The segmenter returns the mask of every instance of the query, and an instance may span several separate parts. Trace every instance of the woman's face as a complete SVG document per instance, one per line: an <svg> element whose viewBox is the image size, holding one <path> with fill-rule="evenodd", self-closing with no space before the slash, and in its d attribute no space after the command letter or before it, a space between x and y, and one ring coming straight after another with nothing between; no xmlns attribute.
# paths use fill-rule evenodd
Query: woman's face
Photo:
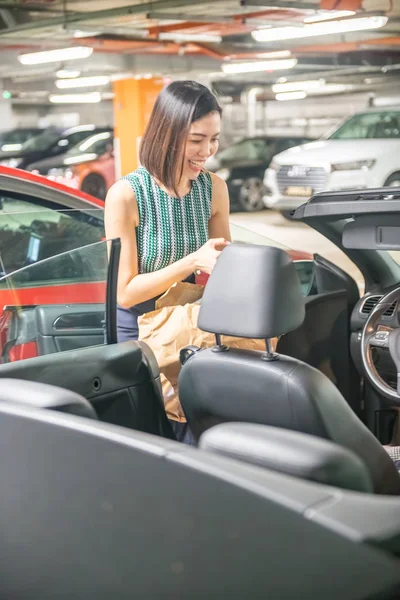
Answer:
<svg viewBox="0 0 400 600"><path fill-rule="evenodd" d="M187 140L185 150L183 170L182 176L192 180L197 178L201 171L207 159L216 153L218 149L221 120L220 114L215 111L192 123L190 129Z"/></svg>

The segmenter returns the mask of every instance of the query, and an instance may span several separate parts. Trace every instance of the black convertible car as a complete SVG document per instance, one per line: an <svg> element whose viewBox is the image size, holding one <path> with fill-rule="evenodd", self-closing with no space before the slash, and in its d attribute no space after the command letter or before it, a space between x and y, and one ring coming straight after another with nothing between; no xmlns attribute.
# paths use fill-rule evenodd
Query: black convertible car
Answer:
<svg viewBox="0 0 400 600"><path fill-rule="evenodd" d="M41 598L228 598L394 600L400 597L400 477L395 464L399 448L400 286L400 190L384 189L318 194L292 215L320 232L345 252L362 273L366 289L361 298L356 282L336 265L315 254L301 286L296 268L285 250L264 245L233 243L223 252L207 284L200 309L199 328L215 334L215 347L181 349L180 399L198 447L188 447L175 441L164 412L158 365L150 348L141 342L115 343L115 284L118 265L119 240L99 242L30 265L1 280L11 290L52 267L80 281L107 278L105 303L66 303L7 307L7 339L1 339L3 347L29 332L37 337L40 356L0 364L0 423L2 448L0 470L4 483L0 498L1 568L0 598ZM224 346L224 335L265 339L265 352L238 350ZM105 344L91 337L104 326ZM279 338L275 350L270 339Z"/></svg>

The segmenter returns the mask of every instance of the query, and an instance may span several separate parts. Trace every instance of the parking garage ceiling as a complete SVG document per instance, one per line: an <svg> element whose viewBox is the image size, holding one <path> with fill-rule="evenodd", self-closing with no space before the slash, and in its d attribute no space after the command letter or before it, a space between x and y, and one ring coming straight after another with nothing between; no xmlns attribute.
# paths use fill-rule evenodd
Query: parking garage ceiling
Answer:
<svg viewBox="0 0 400 600"><path fill-rule="evenodd" d="M317 81L321 78L332 86L325 86L325 93L341 93L345 91L377 90L381 87L397 89L400 71L400 0L276 0L272 2L265 0L155 0L151 1L87 0L0 0L0 88L10 94L15 101L36 103L47 102L49 94L55 91L56 73L62 70L79 70L81 77L105 76L109 82L96 88L106 98L112 94L111 80L126 76L205 77L221 95L239 96L243 91L253 87L261 87L269 98L271 85L281 81ZM23 64L20 55L72 47L93 48L92 55L78 60L60 59L54 62ZM260 62L265 63L262 71L254 70ZM239 72L244 62L251 65Z"/></svg>

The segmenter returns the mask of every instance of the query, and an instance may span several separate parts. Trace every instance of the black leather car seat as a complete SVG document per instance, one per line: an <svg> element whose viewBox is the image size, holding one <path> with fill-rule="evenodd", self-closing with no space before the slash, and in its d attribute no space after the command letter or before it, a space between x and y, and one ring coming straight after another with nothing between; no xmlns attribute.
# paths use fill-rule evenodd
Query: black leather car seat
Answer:
<svg viewBox="0 0 400 600"><path fill-rule="evenodd" d="M187 420L196 440L209 428L219 423L240 421L274 426L302 432L330 440L354 452L367 465L375 493L400 494L400 479L393 463L379 442L357 417L334 384L321 372L297 359L272 353L270 349L270 339L298 328L302 323L305 315L304 302L297 273L289 256L281 249L254 245L232 244L223 251L207 284L202 301L198 324L201 329L216 334L216 347L194 352L182 367L179 382L179 395ZM266 352L231 349L222 345L223 334L247 338L266 339Z"/></svg>

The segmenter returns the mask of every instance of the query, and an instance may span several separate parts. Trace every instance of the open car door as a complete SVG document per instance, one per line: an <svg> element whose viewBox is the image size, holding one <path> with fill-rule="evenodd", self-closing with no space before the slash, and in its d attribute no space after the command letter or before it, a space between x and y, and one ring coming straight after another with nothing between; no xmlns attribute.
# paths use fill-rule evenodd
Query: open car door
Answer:
<svg viewBox="0 0 400 600"><path fill-rule="evenodd" d="M0 279L0 305L3 310L0 322L0 337L1 353L0 376L24 379L57 385L81 394L92 403L101 420L148 432L171 437L169 424L166 418L162 399L158 367L150 350L145 344L135 341L116 344L115 324L116 292L115 278L118 271L117 241L109 242L104 240L54 256L27 266ZM30 289L30 303L25 304L24 289ZM111 243L111 253L107 249Z"/></svg>

